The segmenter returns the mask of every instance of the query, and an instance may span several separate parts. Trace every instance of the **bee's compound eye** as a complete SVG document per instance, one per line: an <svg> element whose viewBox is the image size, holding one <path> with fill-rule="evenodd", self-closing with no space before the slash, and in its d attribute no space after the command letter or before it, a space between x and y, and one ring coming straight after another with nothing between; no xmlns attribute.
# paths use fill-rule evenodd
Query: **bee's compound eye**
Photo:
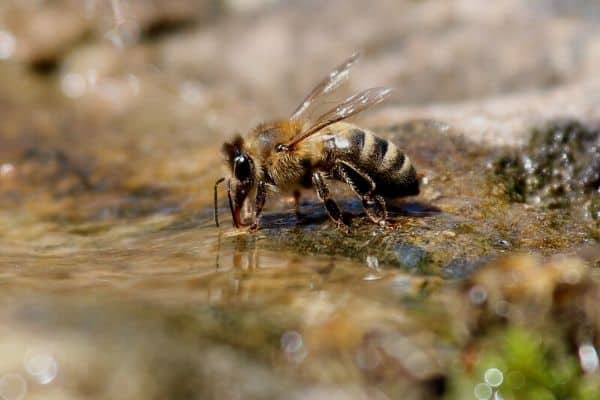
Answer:
<svg viewBox="0 0 600 400"><path fill-rule="evenodd" d="M234 160L234 167L233 171L235 176L238 180L243 181L249 178L251 174L251 163L250 158L243 154L238 156Z"/></svg>

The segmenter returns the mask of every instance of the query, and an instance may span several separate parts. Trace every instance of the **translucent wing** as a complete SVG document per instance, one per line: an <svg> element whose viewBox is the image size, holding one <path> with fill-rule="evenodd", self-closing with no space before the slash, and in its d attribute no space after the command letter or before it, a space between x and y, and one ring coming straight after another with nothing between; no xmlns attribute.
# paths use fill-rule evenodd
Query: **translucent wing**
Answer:
<svg viewBox="0 0 600 400"><path fill-rule="evenodd" d="M318 132L322 129L332 124L348 118L361 112L368 108L381 102L389 96L393 89L382 87L376 88L371 88L350 97L334 108L324 114L311 126L292 139L292 140L284 145L284 148L290 148L310 136Z"/></svg>
<svg viewBox="0 0 600 400"><path fill-rule="evenodd" d="M340 86L348 77L350 68L358 59L360 55L359 53L354 53L353 55L328 74L322 81L320 81L301 103L292 114L291 119L298 119L314 102L314 100L323 95L331 92Z"/></svg>

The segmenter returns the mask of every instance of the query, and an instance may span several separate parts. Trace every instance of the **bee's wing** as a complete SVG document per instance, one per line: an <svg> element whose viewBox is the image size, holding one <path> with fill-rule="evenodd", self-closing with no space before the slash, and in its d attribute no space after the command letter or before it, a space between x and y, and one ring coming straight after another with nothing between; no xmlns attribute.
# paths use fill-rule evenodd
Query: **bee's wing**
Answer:
<svg viewBox="0 0 600 400"><path fill-rule="evenodd" d="M340 86L348 77L350 68L358 59L360 55L359 53L355 53L327 75L323 80L319 82L294 111L290 119L296 120L299 119L314 102L318 97L331 92Z"/></svg>
<svg viewBox="0 0 600 400"><path fill-rule="evenodd" d="M285 148L290 148L299 142L316 133L327 126L348 118L361 112L368 108L381 102L389 96L393 89L382 87L377 87L368 89L350 97L334 108L324 114L310 127L294 137L289 142L285 144Z"/></svg>

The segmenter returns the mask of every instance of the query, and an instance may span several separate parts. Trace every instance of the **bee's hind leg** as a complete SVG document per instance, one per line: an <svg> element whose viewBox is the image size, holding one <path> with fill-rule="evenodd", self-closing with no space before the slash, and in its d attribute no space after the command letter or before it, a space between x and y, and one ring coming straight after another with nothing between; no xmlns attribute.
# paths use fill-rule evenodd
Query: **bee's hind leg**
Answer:
<svg viewBox="0 0 600 400"><path fill-rule="evenodd" d="M357 195L361 197L362 203L366 213L370 220L379 225L384 226L388 225L388 217L385 202L382 196L375 194L375 184L371 178L354 166L344 161L336 161L336 172L339 178L348 184Z"/></svg>
<svg viewBox="0 0 600 400"><path fill-rule="evenodd" d="M339 207L335 202L330 196L329 190L321 173L315 171L312 175L312 180L313 184L316 188L318 196L323 202L329 215L339 229L346 233L350 233L350 228L344 221L342 212Z"/></svg>

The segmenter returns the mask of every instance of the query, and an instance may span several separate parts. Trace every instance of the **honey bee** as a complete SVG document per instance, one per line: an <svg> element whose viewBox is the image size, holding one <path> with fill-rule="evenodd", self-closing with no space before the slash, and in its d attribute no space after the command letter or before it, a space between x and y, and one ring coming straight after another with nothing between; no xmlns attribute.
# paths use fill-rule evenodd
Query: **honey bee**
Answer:
<svg viewBox="0 0 600 400"><path fill-rule="evenodd" d="M389 225L385 199L419 194L419 181L415 170L408 156L401 152L393 143L357 126L343 121L381 102L389 96L391 89L382 87L370 88L347 98L335 107L325 112L313 122L309 122L308 113L322 96L336 90L348 77L349 71L358 59L358 54L354 54L321 80L288 118L260 124L243 137L238 135L230 142L223 145L222 150L231 174L229 178L221 178L216 181L214 191L215 223L219 226L217 203L217 187L226 181L229 206L235 228L248 227L252 230L258 229L259 217L269 193L278 191L293 192L298 216L300 192L301 188L314 188L336 226L346 233L350 228L344 220L342 211L330 195L327 180L336 180L348 184L356 195L360 197L366 214L371 221L382 226Z"/></svg>

